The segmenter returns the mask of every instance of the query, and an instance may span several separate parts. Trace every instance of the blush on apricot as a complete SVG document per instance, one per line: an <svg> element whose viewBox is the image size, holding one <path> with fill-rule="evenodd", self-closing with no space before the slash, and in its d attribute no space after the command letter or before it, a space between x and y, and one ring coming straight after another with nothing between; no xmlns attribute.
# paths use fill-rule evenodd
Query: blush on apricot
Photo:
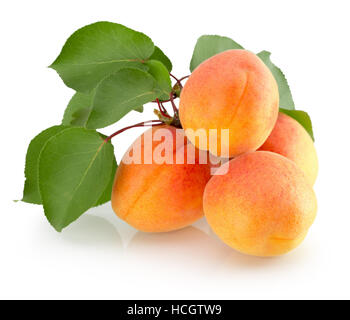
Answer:
<svg viewBox="0 0 350 320"><path fill-rule="evenodd" d="M161 142L153 139L150 165L145 160L145 151L144 134L138 138L133 145L140 144L141 149L134 148L135 152L140 152L141 164L125 164L123 159L117 170L112 195L112 207L116 214L132 226L141 231L150 232L165 232L183 228L191 224L203 216L203 194L205 186L210 178L210 164L199 164L199 150L196 149L194 163L188 163L187 158L189 148L194 148L184 135L183 131L170 126L158 126L150 129L147 133L154 137L158 130L167 130L169 139L165 139L164 143L170 144L171 152L173 159L173 164L165 163L161 164L155 151ZM176 157L178 153L184 153L184 164L176 164ZM176 139L176 131L181 135L183 139Z"/></svg>
<svg viewBox="0 0 350 320"><path fill-rule="evenodd" d="M219 170L228 169L224 166L229 166L227 174L214 176L208 183L205 189L203 202L205 215L209 224L213 230L226 244L243 253L258 256L275 256L285 254L298 246L305 237L316 216L317 206L316 197L310 184L303 173L294 162L278 154L265 151L256 151L239 156L228 162Z"/></svg>

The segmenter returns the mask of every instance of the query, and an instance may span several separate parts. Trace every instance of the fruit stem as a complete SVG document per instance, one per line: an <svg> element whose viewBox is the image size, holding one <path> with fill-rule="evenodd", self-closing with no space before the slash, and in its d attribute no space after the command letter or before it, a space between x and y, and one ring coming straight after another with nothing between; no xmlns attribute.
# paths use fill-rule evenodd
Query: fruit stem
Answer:
<svg viewBox="0 0 350 320"><path fill-rule="evenodd" d="M123 128L117 131L111 135L106 138L104 140L106 143L110 141L112 138L125 131L132 128L146 126L156 126L161 125L164 123L160 120L148 120L150 121L146 121L142 122L129 126Z"/></svg>
<svg viewBox="0 0 350 320"><path fill-rule="evenodd" d="M176 82L180 87L182 90L183 87L181 83L181 80L180 80L172 74L170 72L169 74Z"/></svg>
<svg viewBox="0 0 350 320"><path fill-rule="evenodd" d="M167 113L166 109L165 108L161 102L160 102L158 98L156 100L158 104L159 112L160 110L161 115L167 118L171 118Z"/></svg>
<svg viewBox="0 0 350 320"><path fill-rule="evenodd" d="M160 102L164 103L169 102L172 100L170 99L166 99L168 100L163 100ZM176 99L176 96L175 98L173 92L170 93L170 94L173 98L174 99ZM154 100L151 102L156 103L157 103L157 100Z"/></svg>
<svg viewBox="0 0 350 320"><path fill-rule="evenodd" d="M190 75L185 76L179 79L172 74L170 72L169 74L176 82L175 87L177 84L180 88L180 92L183 87L181 82L189 77ZM160 101L163 103L170 102L175 99L178 98L178 94L177 96L173 91L172 93L171 91L170 96L172 98L165 100ZM155 100L154 100L151 102L158 103L157 99Z"/></svg>
<svg viewBox="0 0 350 320"><path fill-rule="evenodd" d="M178 114L178 110L174 102L174 97L173 99L172 95L170 95L170 99L174 113L174 116Z"/></svg>
<svg viewBox="0 0 350 320"><path fill-rule="evenodd" d="M182 80L186 79L190 77L190 75L186 75L188 76L185 76L179 79L179 82L184 81Z"/></svg>

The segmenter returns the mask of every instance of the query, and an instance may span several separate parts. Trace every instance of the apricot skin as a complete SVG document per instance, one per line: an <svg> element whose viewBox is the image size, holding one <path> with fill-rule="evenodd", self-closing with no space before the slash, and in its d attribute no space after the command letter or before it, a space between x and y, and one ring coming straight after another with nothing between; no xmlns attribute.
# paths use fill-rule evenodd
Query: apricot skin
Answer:
<svg viewBox="0 0 350 320"><path fill-rule="evenodd" d="M203 146L196 140L194 135L186 131L189 140L199 148L209 151L215 155L224 156L226 151L230 157L258 149L264 142L271 132L277 119L279 104L278 86L271 72L255 54L245 50L228 50L212 57L200 64L193 72L186 83L181 93L180 100L179 113L182 126L185 130L190 129L196 130L203 129L208 138L210 129L218 129L217 139L213 139L213 143L208 142ZM229 129L229 145L221 144L220 129Z"/></svg>
<svg viewBox="0 0 350 320"><path fill-rule="evenodd" d="M265 142L259 149L259 150L275 152L284 156L296 163L298 167L302 170L307 177L312 186L315 184L318 172L318 160L316 150L310 136L304 128L294 119L282 113L279 113L278 119L273 130L268 138Z"/></svg>
<svg viewBox="0 0 350 320"><path fill-rule="evenodd" d="M224 165L229 165L228 174L213 176L206 186L204 194L204 211L208 222L213 230L226 244L243 253L256 256L275 256L285 254L299 245L305 237L316 216L317 206L315 194L302 171L290 160L275 153L264 151L259 151L245 154L233 159Z"/></svg>
<svg viewBox="0 0 350 320"><path fill-rule="evenodd" d="M112 205L113 209L118 216L132 226L141 231L148 232L165 232L183 228L191 224L203 216L203 192L206 184L211 177L209 164L199 164L197 149L195 164L190 164L186 163L187 154L186 150L188 141L184 134L183 130L178 131L184 140L176 143L175 140L176 135L174 127L166 126L159 126L150 129L152 136L160 129L166 129L173 139L172 143L174 164L157 164L155 161L157 156L152 151L152 164L147 164L142 157L142 164L126 164L122 162L118 167L112 192ZM176 156L178 152L182 152L184 148L185 164L175 164ZM135 141L134 145L141 139L141 149L142 154L145 147L144 142L144 134ZM154 141L152 145L154 150L160 143ZM126 154L123 159L128 155Z"/></svg>

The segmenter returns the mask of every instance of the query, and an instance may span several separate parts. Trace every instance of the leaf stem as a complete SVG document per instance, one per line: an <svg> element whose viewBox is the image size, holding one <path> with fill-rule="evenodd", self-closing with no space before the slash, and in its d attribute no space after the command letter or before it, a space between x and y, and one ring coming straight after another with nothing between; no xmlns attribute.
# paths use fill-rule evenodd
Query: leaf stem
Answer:
<svg viewBox="0 0 350 320"><path fill-rule="evenodd" d="M142 122L129 126L123 128L117 131L111 135L109 136L104 140L106 143L110 141L112 138L125 131L132 128L147 126L155 126L162 125L163 123L162 121L158 120L148 120L150 121L146 121Z"/></svg>

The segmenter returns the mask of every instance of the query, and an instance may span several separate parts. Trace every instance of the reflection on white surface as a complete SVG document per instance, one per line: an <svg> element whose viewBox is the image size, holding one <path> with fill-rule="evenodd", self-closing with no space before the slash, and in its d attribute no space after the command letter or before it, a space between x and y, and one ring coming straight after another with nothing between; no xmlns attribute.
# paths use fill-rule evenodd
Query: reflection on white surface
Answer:
<svg viewBox="0 0 350 320"><path fill-rule="evenodd" d="M85 246L86 247L99 247L101 248L112 247L114 248L122 246L122 241L119 234L114 226L107 220L101 217L89 214L87 214L80 217L77 221L66 228L62 234L62 239L68 242L68 244Z"/></svg>
<svg viewBox="0 0 350 320"><path fill-rule="evenodd" d="M201 298L206 299L214 298L219 299L253 297L290 297L291 292L299 292L298 286L305 285L305 281L321 286L318 277L319 272L314 267L315 259L329 256L315 238L311 237L298 249L283 257L268 259L250 257L237 252L223 243L211 231L204 218L191 226L177 231L166 233L145 233L137 231L118 218L113 212L110 203L90 210L59 234L49 224L38 206L29 207L22 203L13 205L17 214L6 216L5 225L11 232L6 235L7 242L2 249L6 258L1 265L0 279L3 286L7 288L3 296L22 298L65 298L166 299L180 298L185 299ZM322 265L331 265L333 260L325 259Z"/></svg>
<svg viewBox="0 0 350 320"><path fill-rule="evenodd" d="M227 252L223 246L212 239L208 234L197 228L191 226L180 230L167 233L150 234L139 232L134 236L127 247L127 255L129 259L142 261L149 265L156 264L156 268L162 267L179 270L186 270L193 269L201 272L216 268L221 262Z"/></svg>
<svg viewBox="0 0 350 320"><path fill-rule="evenodd" d="M245 255L238 252L226 245L217 237L203 218L191 226L175 231L163 233L147 233L136 230L117 217L113 212L109 203L92 209L57 235L69 244L87 247L99 247L104 249L123 251L123 261L136 260L140 263L158 266L165 265L177 266L178 262L182 261L179 265L195 267L200 266L201 270L216 268L222 269L227 268L232 270L243 268L258 268L284 264L307 255L307 246L301 246L294 251L282 257L262 258ZM290 255L294 257L289 259Z"/></svg>
<svg viewBox="0 0 350 320"><path fill-rule="evenodd" d="M122 263L127 269L129 265L138 266L154 271L171 270L173 269L187 271L191 270L202 273L215 271L220 272L246 272L250 269L273 269L296 263L301 259L306 259L311 252L303 245L285 256L272 258L262 258L245 255L238 252L224 244L213 232L203 218L193 225L180 230L164 233L146 233L138 231L119 219L113 212L109 203L92 209L63 231L60 237L69 244L78 245L88 248L99 248L106 252L106 250L122 253Z"/></svg>

